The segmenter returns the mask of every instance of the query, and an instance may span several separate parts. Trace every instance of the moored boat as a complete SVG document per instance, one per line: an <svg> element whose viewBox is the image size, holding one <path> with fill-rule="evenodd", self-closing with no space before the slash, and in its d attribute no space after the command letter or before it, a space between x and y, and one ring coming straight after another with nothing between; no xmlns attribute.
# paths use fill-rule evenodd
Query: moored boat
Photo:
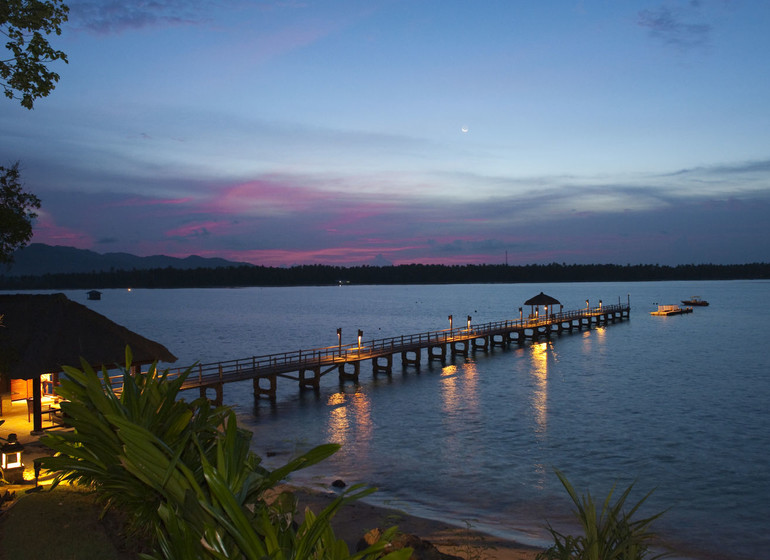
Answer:
<svg viewBox="0 0 770 560"><path fill-rule="evenodd" d="M682 300L683 305L700 306L708 306L709 302L703 299L699 296L693 296L688 300Z"/></svg>
<svg viewBox="0 0 770 560"><path fill-rule="evenodd" d="M651 315L660 316L679 315L677 314L691 313L694 309L691 307L681 307L678 305L674 304L672 305L658 305L657 311L650 312Z"/></svg>

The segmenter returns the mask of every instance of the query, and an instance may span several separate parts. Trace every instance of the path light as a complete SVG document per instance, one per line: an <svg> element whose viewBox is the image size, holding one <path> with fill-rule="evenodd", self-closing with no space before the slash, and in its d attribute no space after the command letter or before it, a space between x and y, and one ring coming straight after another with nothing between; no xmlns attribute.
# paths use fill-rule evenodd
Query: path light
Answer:
<svg viewBox="0 0 770 560"><path fill-rule="evenodd" d="M15 433L8 434L7 442L0 446L0 465L2 468L4 478L10 483L23 483L24 466L22 460L22 453L24 446L19 442Z"/></svg>
<svg viewBox="0 0 770 560"><path fill-rule="evenodd" d="M358 347L360 351L362 341L363 331L359 329L358 332Z"/></svg>
<svg viewBox="0 0 770 560"><path fill-rule="evenodd" d="M600 298L599 303L599 308L601 311L602 307L602 301Z"/></svg>
<svg viewBox="0 0 770 560"><path fill-rule="evenodd" d="M471 320L472 318L469 314L467 317L467 327L469 331L471 327Z"/></svg>
<svg viewBox="0 0 770 560"><path fill-rule="evenodd" d="M449 326L450 330L451 331L453 327L453 315L449 315L448 318L449 322Z"/></svg>
<svg viewBox="0 0 770 560"><path fill-rule="evenodd" d="M586 309L589 309L589 301L590 300L586 299Z"/></svg>
<svg viewBox="0 0 770 560"><path fill-rule="evenodd" d="M342 330L341 328L337 328L338 344L340 354L341 352L341 334Z"/></svg>
<svg viewBox="0 0 770 560"><path fill-rule="evenodd" d="M523 321L523 308L521 307L519 308L520 316L520 321Z"/></svg>

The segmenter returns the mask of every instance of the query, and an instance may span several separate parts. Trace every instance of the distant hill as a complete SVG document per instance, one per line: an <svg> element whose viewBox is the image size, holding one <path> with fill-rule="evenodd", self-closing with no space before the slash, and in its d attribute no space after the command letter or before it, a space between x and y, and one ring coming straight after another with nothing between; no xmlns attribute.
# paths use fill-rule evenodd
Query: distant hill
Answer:
<svg viewBox="0 0 770 560"><path fill-rule="evenodd" d="M246 265L253 266L249 263L235 262L219 258L205 258L197 256L178 258L161 255L141 257L126 253L106 253L102 254L92 251L63 246L54 246L38 243L34 243L14 253L14 262L9 269L0 269L0 276L41 276L47 274L63 274L101 272L115 270L144 270L170 267L185 270L200 268L214 268Z"/></svg>

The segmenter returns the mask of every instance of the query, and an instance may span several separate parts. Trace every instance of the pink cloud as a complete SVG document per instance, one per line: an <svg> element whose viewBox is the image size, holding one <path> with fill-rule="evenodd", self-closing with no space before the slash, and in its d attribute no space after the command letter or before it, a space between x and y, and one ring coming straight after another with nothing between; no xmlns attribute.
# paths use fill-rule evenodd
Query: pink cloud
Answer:
<svg viewBox="0 0 770 560"><path fill-rule="evenodd" d="M88 233L70 228L57 225L50 214L42 210L38 211L38 217L34 225L32 242L53 245L60 245L69 246L82 249L91 249L94 245L94 240Z"/></svg>
<svg viewBox="0 0 770 560"><path fill-rule="evenodd" d="M180 237L184 238L193 237L197 237L214 233L219 233L226 229L231 223L228 221L209 221L205 222L199 222L185 225L174 229L168 230L164 233L168 237Z"/></svg>

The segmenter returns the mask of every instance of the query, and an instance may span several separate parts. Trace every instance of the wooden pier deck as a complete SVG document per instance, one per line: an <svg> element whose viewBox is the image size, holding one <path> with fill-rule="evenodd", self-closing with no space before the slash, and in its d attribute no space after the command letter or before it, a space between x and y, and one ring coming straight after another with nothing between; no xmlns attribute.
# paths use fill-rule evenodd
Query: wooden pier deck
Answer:
<svg viewBox="0 0 770 560"><path fill-rule="evenodd" d="M349 380L358 381L362 361L371 360L373 374L392 374L394 354L400 354L403 367L413 366L419 368L425 349L427 361L445 361L448 355L467 355L471 352L514 343L522 344L527 340L536 340L567 331L589 329L593 326L621 321L630 317L630 304L616 304L549 314L539 317L524 318L473 325L469 322L463 327L363 341L357 343L279 353L205 364L193 365L182 389L200 389L200 395L206 397L208 389L215 392L213 401L219 405L223 401L223 384L252 379L255 398L265 397L275 402L278 377L295 380L301 389L308 388L318 390L321 378L328 373L336 371L341 382ZM169 376L177 376L188 367L169 371Z"/></svg>

